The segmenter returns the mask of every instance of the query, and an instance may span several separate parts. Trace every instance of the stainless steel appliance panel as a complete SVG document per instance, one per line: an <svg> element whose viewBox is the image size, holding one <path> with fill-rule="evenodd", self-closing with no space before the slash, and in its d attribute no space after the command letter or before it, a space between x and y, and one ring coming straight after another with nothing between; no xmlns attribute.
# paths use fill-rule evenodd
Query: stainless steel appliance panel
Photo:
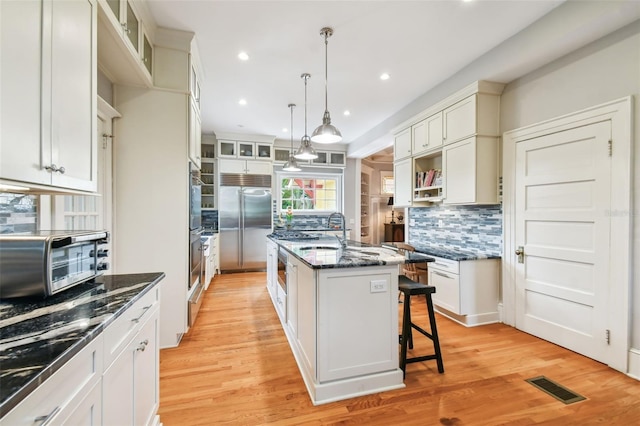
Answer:
<svg viewBox="0 0 640 426"><path fill-rule="evenodd" d="M221 250L220 257L220 267L223 272L263 269L267 268L263 250L265 238L271 231L272 212L270 182L270 176L254 175L232 175L228 174L221 177L219 212L219 230ZM257 186L242 186L254 183Z"/></svg>

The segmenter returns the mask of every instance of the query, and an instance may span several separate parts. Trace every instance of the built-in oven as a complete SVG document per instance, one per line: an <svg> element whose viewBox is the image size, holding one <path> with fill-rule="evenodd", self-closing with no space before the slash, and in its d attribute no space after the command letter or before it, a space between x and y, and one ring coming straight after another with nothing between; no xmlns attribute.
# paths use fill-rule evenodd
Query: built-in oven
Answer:
<svg viewBox="0 0 640 426"><path fill-rule="evenodd" d="M278 285L281 287L285 295L287 294L287 268L288 256L287 252L283 247L279 247L278 255L277 276Z"/></svg>

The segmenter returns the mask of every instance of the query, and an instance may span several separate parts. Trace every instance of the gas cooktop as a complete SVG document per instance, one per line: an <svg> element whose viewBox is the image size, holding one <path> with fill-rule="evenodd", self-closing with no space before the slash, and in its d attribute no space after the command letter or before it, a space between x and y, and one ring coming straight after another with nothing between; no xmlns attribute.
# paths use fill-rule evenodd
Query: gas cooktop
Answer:
<svg viewBox="0 0 640 426"><path fill-rule="evenodd" d="M315 234L308 234L303 232L290 230L288 231L277 231L271 234L271 237L281 240L315 240L319 239L319 235Z"/></svg>

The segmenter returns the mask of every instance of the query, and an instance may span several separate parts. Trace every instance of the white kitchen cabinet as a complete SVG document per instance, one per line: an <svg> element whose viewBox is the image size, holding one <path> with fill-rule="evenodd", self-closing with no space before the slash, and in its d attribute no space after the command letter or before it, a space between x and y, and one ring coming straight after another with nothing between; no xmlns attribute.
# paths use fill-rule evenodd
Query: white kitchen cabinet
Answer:
<svg viewBox="0 0 640 426"><path fill-rule="evenodd" d="M272 166L271 162L258 161L252 160L242 160L220 159L218 164L220 173L254 174L265 175L272 175Z"/></svg>
<svg viewBox="0 0 640 426"><path fill-rule="evenodd" d="M437 288L433 296L433 302L439 312L444 315L466 326L475 326L499 321L498 306L499 273L500 263L499 259L487 259L456 261L433 256L435 261L428 264L428 283Z"/></svg>
<svg viewBox="0 0 640 426"><path fill-rule="evenodd" d="M0 179L50 187L93 192L97 191L97 142L96 138L97 90L97 61L96 57L97 7L95 0L84 0L69 2L41 1L19 2L0 2L0 91L3 97L0 112Z"/></svg>
<svg viewBox="0 0 640 426"><path fill-rule="evenodd" d="M131 338L124 339L125 344L122 350L115 353L115 358L110 364L106 363L103 378L103 424L108 425L150 425L154 423L159 403L159 347L158 343L159 325L159 311L157 301L148 306L149 298L145 297L134 304L132 308L136 314L141 310L141 314L132 319L126 318L134 325ZM108 352L113 347L120 347L120 341L111 344L115 334L108 333L111 325L105 331L105 347ZM158 289L149 292L157 299Z"/></svg>
<svg viewBox="0 0 640 426"><path fill-rule="evenodd" d="M195 165L199 170L202 164L201 159L201 118L199 108L195 99L190 96L189 103L190 106L189 111L189 158Z"/></svg>
<svg viewBox="0 0 640 426"><path fill-rule="evenodd" d="M309 161L311 165L326 166L346 166L346 153L342 152L332 151L324 151L316 150L316 154L318 155L318 158Z"/></svg>
<svg viewBox="0 0 640 426"><path fill-rule="evenodd" d="M443 150L443 166L444 204L498 204L498 138L490 137L471 137L449 145L446 145Z"/></svg>
<svg viewBox="0 0 640 426"><path fill-rule="evenodd" d="M414 156L423 154L430 151L441 147L443 143L443 114L440 112L417 123L411 126L412 138L412 155Z"/></svg>
<svg viewBox="0 0 640 426"><path fill-rule="evenodd" d="M204 250L205 276L205 290L207 290L218 269L219 238L218 234L213 234L207 238L207 242L203 243L207 246Z"/></svg>
<svg viewBox="0 0 640 426"><path fill-rule="evenodd" d="M419 157L414 158L413 165L414 176L413 203L414 206L421 205L429 205L436 202L441 202L443 198L442 155L442 151L438 151Z"/></svg>
<svg viewBox="0 0 640 426"><path fill-rule="evenodd" d="M412 203L412 190L414 186L412 168L412 158L407 158L400 161L394 162L394 206L401 207L409 207Z"/></svg>
<svg viewBox="0 0 640 426"><path fill-rule="evenodd" d="M287 311L287 324L292 334L297 335L297 321L298 319L297 306L298 296L297 298L298 280L298 273L299 267L303 267L298 259L292 256L289 256L287 262Z"/></svg>
<svg viewBox="0 0 640 426"><path fill-rule="evenodd" d="M98 0L99 8L99 26L98 49L100 53L99 61L103 70L110 78L113 83L152 87L153 67L153 39L151 31L155 27L143 2L131 0Z"/></svg>
<svg viewBox="0 0 640 426"><path fill-rule="evenodd" d="M445 144L450 144L473 135L486 136L492 136L496 137L500 135L499 122L499 118L500 96L492 94L477 93L462 100L447 108L442 112L443 116L443 139Z"/></svg>
<svg viewBox="0 0 640 426"><path fill-rule="evenodd" d="M283 164L289 160L290 154L290 148L276 147L275 146L273 150L274 152L274 163L278 163ZM295 152L295 147L294 149L294 154Z"/></svg>
<svg viewBox="0 0 640 426"><path fill-rule="evenodd" d="M221 158L236 158L247 159L266 160L271 161L273 157L273 146L269 143L242 141L218 140L218 156Z"/></svg>
<svg viewBox="0 0 640 426"><path fill-rule="evenodd" d="M275 306L276 291L277 293L276 287L278 286L277 282L278 252L278 245L274 242L268 239L267 239L266 243L267 253L267 288L270 295Z"/></svg>
<svg viewBox="0 0 640 426"><path fill-rule="evenodd" d="M412 133L410 127L394 135L394 161L400 160L404 158L410 157L412 153Z"/></svg>
<svg viewBox="0 0 640 426"><path fill-rule="evenodd" d="M100 383L103 367L103 338L100 334L82 349L3 417L0 424L15 426L42 424L87 424L98 425L102 424L101 413L102 394ZM82 421L76 423L77 418Z"/></svg>

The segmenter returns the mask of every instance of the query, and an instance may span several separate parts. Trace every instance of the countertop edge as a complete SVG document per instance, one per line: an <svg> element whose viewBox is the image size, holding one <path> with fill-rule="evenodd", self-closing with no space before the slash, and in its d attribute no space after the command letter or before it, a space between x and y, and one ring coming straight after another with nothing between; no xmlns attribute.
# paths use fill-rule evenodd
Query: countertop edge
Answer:
<svg viewBox="0 0 640 426"><path fill-rule="evenodd" d="M0 404L0 419L8 413L20 403L36 389L56 372L107 328L116 319L120 316L131 306L144 295L150 291L166 276L164 272L157 272L157 277L151 281L137 295L133 297L116 312L92 330L85 336L68 348L42 371L16 392L10 396ZM136 274L117 274L123 276Z"/></svg>

